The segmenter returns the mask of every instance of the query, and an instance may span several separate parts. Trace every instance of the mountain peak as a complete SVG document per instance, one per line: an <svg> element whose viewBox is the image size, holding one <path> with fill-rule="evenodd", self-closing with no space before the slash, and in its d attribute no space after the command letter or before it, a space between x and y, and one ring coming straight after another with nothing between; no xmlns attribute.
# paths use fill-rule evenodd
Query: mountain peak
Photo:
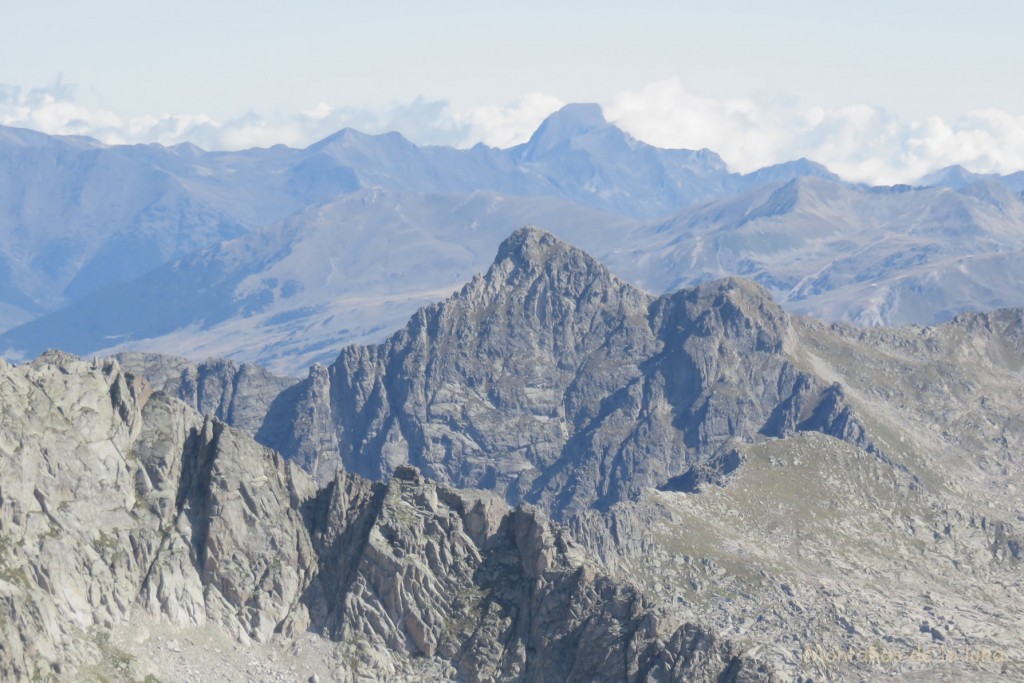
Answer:
<svg viewBox="0 0 1024 683"><path fill-rule="evenodd" d="M344 148L362 147L372 144L383 146L414 147L416 146L397 131L374 134L366 133L350 127L346 127L310 145L306 150L312 152Z"/></svg>
<svg viewBox="0 0 1024 683"><path fill-rule="evenodd" d="M840 177L830 171L823 165L803 157L798 159L764 167L744 176L752 182L761 183L784 181L804 177L815 177L840 182Z"/></svg>
<svg viewBox="0 0 1024 683"><path fill-rule="evenodd" d="M547 231L532 225L526 225L517 229L507 238L503 241L499 247L496 260L500 260L517 256L524 257L556 244L560 244L567 248L572 248L567 244L563 243Z"/></svg>
<svg viewBox="0 0 1024 683"><path fill-rule="evenodd" d="M924 176L918 181L920 185L931 186L948 187L952 189L959 189L987 176L973 173L961 165L951 165L938 170Z"/></svg>
<svg viewBox="0 0 1024 683"><path fill-rule="evenodd" d="M581 132L606 124L601 106L595 103L573 103L564 106L546 118L544 124L563 126L569 129L575 129Z"/></svg>
<svg viewBox="0 0 1024 683"><path fill-rule="evenodd" d="M549 232L532 225L527 225L514 231L499 247L494 263L496 265L509 260L515 265L532 269L551 262L553 258L561 256L569 257L568 260L578 266L583 266L588 270L594 267L605 269L597 260L576 247L559 239Z"/></svg>
<svg viewBox="0 0 1024 683"><path fill-rule="evenodd" d="M547 117L538 128L525 146L534 154L539 151L547 151L570 139L587 133L595 129L608 125L601 108L598 104L590 103L568 104Z"/></svg>

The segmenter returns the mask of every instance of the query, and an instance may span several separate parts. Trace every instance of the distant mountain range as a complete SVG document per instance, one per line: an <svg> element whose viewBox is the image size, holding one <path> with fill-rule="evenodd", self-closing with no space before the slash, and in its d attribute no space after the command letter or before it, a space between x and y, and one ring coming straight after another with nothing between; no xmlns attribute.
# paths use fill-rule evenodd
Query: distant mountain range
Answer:
<svg viewBox="0 0 1024 683"><path fill-rule="evenodd" d="M253 360L284 373L302 373L311 363L332 358L340 346L355 341L376 341L400 326L419 307L445 297L488 264L501 240L526 222L550 226L588 246L616 242L632 228L632 221L557 199L542 197L513 197L482 191L461 195L430 195L375 189L355 192L309 209L288 220L166 263L126 284L109 285L68 306L7 332L0 340L0 347L27 349L54 347L85 355L106 348L130 348L133 340L146 339L143 349L171 353Z"/></svg>
<svg viewBox="0 0 1024 683"><path fill-rule="evenodd" d="M792 310L869 324L942 321L961 311L1024 303L1021 268L1024 175L976 176L954 166L922 179L931 188L870 188L846 183L817 164L802 159L744 175L732 173L713 151L661 150L636 140L606 120L596 105L569 105L545 120L528 142L510 149L418 147L396 133L372 136L346 129L303 150L280 146L236 152L206 152L190 145L106 146L92 140L0 127L0 331L0 351L8 358L30 357L51 346L85 354L130 348L257 361L285 373L300 373L310 362L325 361L345 342L381 340L421 305L447 295L486 265L500 241L519 225L536 224L596 255L626 278L655 293L732 274L754 278Z"/></svg>
<svg viewBox="0 0 1024 683"><path fill-rule="evenodd" d="M545 121L528 143L503 151L480 145L468 150L417 146L396 133L371 136L347 128L303 150L280 146L236 152L206 152L188 144L167 148L158 145L108 146L82 137L54 137L22 129L0 128L0 229L5 267L5 303L32 310L73 299L94 288L138 275L166 260L273 223L314 204L364 188L381 188L411 192L464 193L484 189L516 196L553 196L633 217L651 217L670 213L695 202L731 194L760 182L758 174L745 176L729 173L720 157L709 151L661 150L637 141L605 121L595 105L570 105ZM762 172L773 176L806 173L808 168L783 166Z"/></svg>
<svg viewBox="0 0 1024 683"><path fill-rule="evenodd" d="M1004 183L987 178L953 189L945 187L858 187L831 180L804 176L782 184L767 185L736 197L691 208L667 220L643 225L630 234L628 252L610 260L624 276L653 291L664 291L729 275L742 275L763 284L786 308L830 320L845 320L867 325L943 322L960 312L1024 305L1024 200Z"/></svg>

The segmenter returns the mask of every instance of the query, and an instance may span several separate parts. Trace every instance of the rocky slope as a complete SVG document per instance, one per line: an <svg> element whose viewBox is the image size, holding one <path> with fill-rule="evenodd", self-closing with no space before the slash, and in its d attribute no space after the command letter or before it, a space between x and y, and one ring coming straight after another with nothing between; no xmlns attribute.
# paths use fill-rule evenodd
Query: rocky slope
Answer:
<svg viewBox="0 0 1024 683"><path fill-rule="evenodd" d="M684 619L700 613L703 621L749 648L756 648L777 670L821 680L1024 680L1024 655L1017 636L1024 627L1024 616L1019 609L1024 585L1020 560L1012 550L1020 532L1019 511L976 505L921 485L915 479L840 441L814 433L743 448L744 461L721 486L710 484L688 493L649 491L639 501L621 504L576 536L605 541L605 556L613 575L639 582Z"/></svg>
<svg viewBox="0 0 1024 683"><path fill-rule="evenodd" d="M1019 456L1024 440L1020 406L1024 403L1024 312L1008 310L968 315L933 328L869 329L827 325L804 318L792 318L795 365L839 384L867 435L885 459L823 435L804 433L756 444L739 444L733 471L696 472L679 491L648 492L599 516L579 520L575 535L602 553L613 573L642 583L683 614L700 613L717 628L738 641L764 646L764 656L782 671L801 672L818 680L1024 680L1024 655L1019 642L1024 616L1018 608L1024 588L1020 549L1024 512L1018 491L1024 468Z"/></svg>
<svg viewBox="0 0 1024 683"><path fill-rule="evenodd" d="M0 367L0 480L2 495L0 574L0 675L6 679L88 678L202 680L205 674L191 667L162 669L170 653L202 652L202 642L242 641L257 660L289 640L330 657L291 659L290 676L328 676L336 680L416 679L503 680L769 680L768 671L701 627L666 620L639 592L596 571L561 529L527 507L510 508L489 494L462 492L428 482L411 468L397 467L387 485L340 472L322 489L289 462L215 419L205 417L121 370L116 361L86 362L54 351L30 364ZM213 662L208 668L240 681L275 669L275 659L227 673ZM176 638L150 643L150 629Z"/></svg>
<svg viewBox="0 0 1024 683"><path fill-rule="evenodd" d="M88 462L127 462L104 475L103 509L133 509L113 527L64 520L53 501L89 500L89 487L10 468L43 496L4 484L35 524L23 557L68 557L76 577L92 556L45 539L104 532L104 538L127 539L148 579L125 569L109 590L61 592L60 601L85 592L79 623L110 619L111 639L100 643L64 625L80 667L150 656L152 645L124 632L138 624L173 641L155 660L189 678L188 649L220 642L229 659L241 656L217 637L264 640L276 658L237 671L304 671L332 677L493 678L497 670L528 678L593 678L592 661L557 648L612 653L601 669L611 680L715 675L734 666L756 678L758 665L795 680L1024 680L1020 645L1024 514L1019 497L1024 439L1024 313L1015 309L964 315L937 327L853 328L785 314L757 284L732 278L655 298L623 282L584 253L538 230L523 229L504 242L492 268L449 300L423 310L383 345L345 348L335 363L294 384L244 366L129 355L124 361L197 408L232 422L289 455L288 466L244 435L159 394L122 428L101 400L60 399L56 412L40 397L7 414L10 453L26 442L52 472L53 439L70 439L61 452L108 453ZM58 357L7 371L27 374L52 397L75 388L70 365ZM111 454L97 431L80 442L46 423L76 414L82 405L98 413L85 421L120 435ZM36 606L52 599L26 583L7 613L32 615L34 634L49 623ZM145 396L147 390L100 364L100 393ZM535 508L508 506L526 500L566 521L569 531L545 523ZM36 577L41 560L16 560L9 576ZM597 553L613 582L586 568L584 553ZM565 628L558 645L536 630L538 622ZM147 476L121 499L109 482L135 482ZM311 651L312 669L280 645ZM258 521L282 516L285 521L264 534ZM198 624L181 639L167 624ZM490 491L470 493L450 487L470 485Z"/></svg>

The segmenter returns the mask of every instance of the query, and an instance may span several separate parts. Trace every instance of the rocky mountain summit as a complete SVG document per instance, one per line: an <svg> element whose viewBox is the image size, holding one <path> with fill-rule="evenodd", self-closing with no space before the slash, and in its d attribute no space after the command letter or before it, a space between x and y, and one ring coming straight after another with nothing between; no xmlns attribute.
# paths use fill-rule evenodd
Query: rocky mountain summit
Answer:
<svg viewBox="0 0 1024 683"><path fill-rule="evenodd" d="M637 590L603 576L561 529L527 506L512 509L491 494L460 491L431 483L410 467L396 467L388 483L374 483L340 471L322 488L296 466L215 418L205 417L108 360L89 362L52 351L30 364L0 367L0 490L3 494L0 521L0 675L6 680L68 678L135 680L202 680L202 671L161 669L161 653L203 652L201 640L190 635L217 633L249 645L249 657L261 658L266 643L318 641L320 659L291 657L290 679L313 676L342 680L412 679L417 680L769 680L767 670L706 629L665 619ZM273 665L251 660L248 671L214 669L234 680L250 680ZM150 633L173 625L174 640L150 642ZM127 626L131 639L118 639Z"/></svg>
<svg viewBox="0 0 1024 683"><path fill-rule="evenodd" d="M734 442L787 434L799 430L819 430L876 452L840 388L796 366L786 353L797 341L789 319L761 288L747 281L729 279L655 298L616 278L592 257L540 230L525 228L514 233L500 248L493 266L446 302L419 311L405 328L379 346L347 347L329 368L317 367L274 406L267 417L292 429L265 441L301 464L323 483L338 466L374 479L386 478L399 464L413 464L433 479L456 486L494 489L511 503L524 500L539 504L559 517L591 508L603 510L650 487L670 487L690 469L734 448Z"/></svg>

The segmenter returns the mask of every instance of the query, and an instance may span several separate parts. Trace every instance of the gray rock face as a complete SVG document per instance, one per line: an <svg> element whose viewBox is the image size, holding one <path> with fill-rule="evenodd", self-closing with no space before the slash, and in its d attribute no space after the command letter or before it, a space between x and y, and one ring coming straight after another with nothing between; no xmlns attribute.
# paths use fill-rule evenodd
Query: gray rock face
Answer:
<svg viewBox="0 0 1024 683"><path fill-rule="evenodd" d="M648 487L661 485L736 441L814 429L870 446L840 390L794 366L786 352L794 342L790 321L759 286L734 278L655 298L615 278L597 261L542 231L526 228L518 231L501 246L494 266L446 302L419 311L405 328L380 346L347 347L329 368L317 368L293 391L293 429L266 442L309 468L321 483L332 479L338 466L376 480L387 477L399 464L410 463L441 483L495 490L511 502L531 500L560 517L592 507L603 509Z"/></svg>
<svg viewBox="0 0 1024 683"><path fill-rule="evenodd" d="M31 364L13 368L2 366L0 429L0 589L0 677L10 679L48 673L52 666L74 665L76 659L69 650L77 631L121 618L133 599L151 547L126 544L116 529L133 524L134 480L124 457L143 429L140 407L147 390L109 365L89 366L53 352Z"/></svg>
<svg viewBox="0 0 1024 683"><path fill-rule="evenodd" d="M205 625L255 644L312 630L349 649L335 679L355 680L353 672L393 672L400 657L425 657L461 680L769 680L769 672L703 628L664 621L641 594L598 573L558 527L530 508L512 509L492 494L460 492L428 482L414 468L397 467L389 484L373 483L341 472L320 491L306 474L246 435L192 409L121 370L116 361L88 362L54 352L29 365L0 367L0 494L3 504L0 519L0 677L10 681L86 671L140 679L129 658L110 649L107 630L141 611L186 630Z"/></svg>
<svg viewBox="0 0 1024 683"><path fill-rule="evenodd" d="M248 363L238 364L230 360L212 359L198 364L183 358L151 353L125 352L115 356L122 368L131 373L144 377L156 389L181 400L203 415L209 415L229 425L253 434L263 426L273 400L299 380L274 375L259 366Z"/></svg>

